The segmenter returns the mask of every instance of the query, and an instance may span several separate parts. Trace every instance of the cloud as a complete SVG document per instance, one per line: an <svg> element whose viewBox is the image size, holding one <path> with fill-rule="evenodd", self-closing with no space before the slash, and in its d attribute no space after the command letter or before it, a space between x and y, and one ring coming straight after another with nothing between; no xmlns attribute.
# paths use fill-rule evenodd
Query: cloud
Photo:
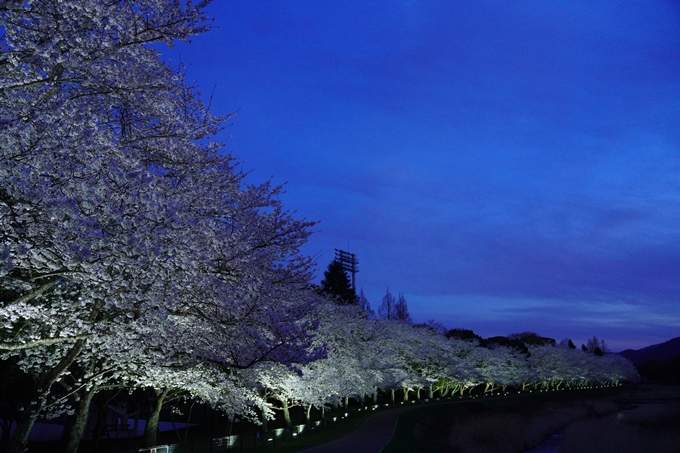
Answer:
<svg viewBox="0 0 680 453"><path fill-rule="evenodd" d="M669 329L658 318L664 311L677 318L671 304L680 298L680 245L680 133L676 124L680 114L679 9L669 2L613 5L608 1L557 3L484 0L463 5L443 2L401 2L285 3L211 4L220 28L195 40L194 46L176 48L194 64L188 71L205 90L218 83L213 104L219 113L241 109L226 133L234 135L226 144L241 157L252 181L288 182L284 203L300 217L322 221L305 250L325 267L336 247L349 247L362 260L358 280L372 302L379 301L386 286L413 295L413 309L426 313L429 301L466 297L489 298L529 309L521 318L484 311L465 319L481 325L533 329L523 321L560 323L548 315L554 304L583 301L593 308L574 311L559 305L564 324L589 323L595 309L622 308L622 318L611 315L622 337L633 331L642 339L654 337L628 314L627 305L645 307L639 318ZM526 301L553 301L542 305L521 305Z"/></svg>
<svg viewBox="0 0 680 453"><path fill-rule="evenodd" d="M598 301L579 299L566 300L554 299L498 297L479 296L474 294L454 296L441 295L425 297L407 294L410 310L416 321L422 322L427 319L434 319L449 327L469 328L485 337L507 334L524 331L535 331L542 335L552 337L559 341L563 338L572 338L578 344L594 336L606 340L610 348L619 351L626 348L639 348L675 337L680 326L680 310L675 303L664 306L640 304L620 300Z"/></svg>

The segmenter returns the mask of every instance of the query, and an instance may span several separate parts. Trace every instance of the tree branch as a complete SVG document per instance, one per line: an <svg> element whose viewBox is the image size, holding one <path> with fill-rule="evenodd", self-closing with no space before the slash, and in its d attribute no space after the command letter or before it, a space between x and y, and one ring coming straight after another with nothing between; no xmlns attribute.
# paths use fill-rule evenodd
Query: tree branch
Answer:
<svg viewBox="0 0 680 453"><path fill-rule="evenodd" d="M40 346L47 345L57 344L72 341L86 340L90 335L78 335L80 336L57 338L53 338L37 340L28 343L16 344L0 343L0 350L18 350L27 349Z"/></svg>

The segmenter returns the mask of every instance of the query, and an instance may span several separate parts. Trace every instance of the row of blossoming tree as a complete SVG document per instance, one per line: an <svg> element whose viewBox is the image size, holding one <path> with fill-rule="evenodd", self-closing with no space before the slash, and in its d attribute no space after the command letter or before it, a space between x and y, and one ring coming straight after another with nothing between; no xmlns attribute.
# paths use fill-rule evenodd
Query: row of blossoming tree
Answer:
<svg viewBox="0 0 680 453"><path fill-rule="evenodd" d="M294 219L279 202L280 187L248 184L233 159L211 140L226 119L212 115L178 69L168 66L150 44L169 44L206 30L205 1L196 4L171 0L25 0L0 3L0 358L27 390L16 413L17 423L7 452L23 452L36 419L71 411L76 415L66 450L75 453L82 436L91 400L101 391L113 388L149 390L151 401L145 436L145 445L154 445L162 404L179 397L204 402L228 414L255 419L294 406L319 407L384 391L446 393L484 384L490 389L496 386L614 381L632 377L631 367L612 356L598 357L550 347L532 348L530 358L508 348L485 349L471 342L448 339L430 330L392 321L368 320L357 307L341 307L324 302L311 287L312 262L299 253L314 223Z"/></svg>
<svg viewBox="0 0 680 453"><path fill-rule="evenodd" d="M251 388L259 389L262 409L282 409L286 423L290 425L289 409L293 406L304 406L308 417L311 407L323 408L330 405L347 404L347 399L352 398L362 404L369 398L375 402L379 391L387 393L393 402L398 391L401 399L442 397L477 390L484 393L505 392L510 389L557 389L621 383L637 380L637 373L631 362L616 354L599 355L571 348L565 341L556 346L554 340L541 342L501 341L504 337L483 341L446 336L428 325L413 325L399 320L369 319L360 306L318 305L316 314L322 320L313 343L327 348L327 357L301 365L295 369L272 363L261 363L247 371Z"/></svg>

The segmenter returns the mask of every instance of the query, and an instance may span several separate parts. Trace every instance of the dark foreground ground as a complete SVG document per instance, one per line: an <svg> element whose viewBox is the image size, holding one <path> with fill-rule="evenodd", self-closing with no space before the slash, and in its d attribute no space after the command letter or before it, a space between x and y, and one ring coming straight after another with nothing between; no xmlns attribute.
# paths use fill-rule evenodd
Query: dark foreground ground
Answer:
<svg viewBox="0 0 680 453"><path fill-rule="evenodd" d="M332 427L282 442L261 445L256 449L285 453L302 452L397 453L401 452L518 453L529 451L557 432L561 434L559 451L565 453L615 452L619 453L638 452L651 453L680 452L680 385L641 384L625 387L548 392L452 401L354 413L351 417L340 420ZM216 431L214 423L194 427L188 432L169 432L162 435L159 443L175 444L170 453L221 453L227 451L242 451L239 447L227 450L225 446L217 446L211 439L228 429L223 422L216 421L223 426ZM139 448L140 438L105 440L95 449L85 441L79 453L102 452L133 453ZM59 443L31 443L28 453L57 452L64 450ZM236 424L232 430L253 437L259 427ZM190 442L177 445L186 433ZM325 418L332 418L334 413L327 413ZM254 451L246 445L243 451ZM276 426L280 421L269 424Z"/></svg>
<svg viewBox="0 0 680 453"><path fill-rule="evenodd" d="M383 451L387 453L409 452L518 453L529 451L560 430L559 453L630 453L680 453L680 385L641 384L618 389L554 392L547 394L488 400L481 399L451 405L419 408L400 417L394 438Z"/></svg>
<svg viewBox="0 0 680 453"><path fill-rule="evenodd" d="M629 400L630 405L610 416L584 420L574 423L564 431L560 446L560 453L592 453L596 452L607 453L611 452L622 453L673 453L680 452L680 388L647 386L638 394L636 399Z"/></svg>

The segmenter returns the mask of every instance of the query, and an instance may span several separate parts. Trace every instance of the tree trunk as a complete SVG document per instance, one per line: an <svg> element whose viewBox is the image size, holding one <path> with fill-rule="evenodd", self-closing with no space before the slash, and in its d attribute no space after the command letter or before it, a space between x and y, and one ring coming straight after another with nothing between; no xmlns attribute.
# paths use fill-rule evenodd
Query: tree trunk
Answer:
<svg viewBox="0 0 680 453"><path fill-rule="evenodd" d="M393 389L391 389L391 401L393 405L395 401L395 390Z"/></svg>
<svg viewBox="0 0 680 453"><path fill-rule="evenodd" d="M418 388L416 391L416 399L420 400L420 396L421 388Z"/></svg>
<svg viewBox="0 0 680 453"><path fill-rule="evenodd" d="M17 425L7 450L7 453L23 453L27 450L26 446L30 432L41 411L43 406L42 399L38 399L38 401L31 401L29 407L20 417L17 421Z"/></svg>
<svg viewBox="0 0 680 453"><path fill-rule="evenodd" d="M456 383L451 388L451 393L453 397L458 391L460 386L461 388L462 384Z"/></svg>
<svg viewBox="0 0 680 453"><path fill-rule="evenodd" d="M173 431L174 431L177 437L177 439L180 443L182 440L182 439L178 429L177 428L174 418L174 413L171 409L170 413L171 423L173 427Z"/></svg>
<svg viewBox="0 0 680 453"><path fill-rule="evenodd" d="M97 413L97 417L92 440L93 451L97 452L99 445L100 441L103 433L106 421L105 419L106 415L106 405L98 406Z"/></svg>
<svg viewBox="0 0 680 453"><path fill-rule="evenodd" d="M79 402L75 421L70 430L65 451L65 453L76 453L82 437L86 424L92 399L98 390L98 386L94 385L82 395Z"/></svg>
<svg viewBox="0 0 680 453"><path fill-rule="evenodd" d="M105 391L96 395L97 398L93 398L98 407L97 414L97 420L95 426L93 438L92 442L93 446L93 451L98 451L99 445L106 423L106 410L109 404L120 392L120 390L114 391ZM135 429L135 436L137 432ZM97 400L101 398L98 402Z"/></svg>
<svg viewBox="0 0 680 453"><path fill-rule="evenodd" d="M77 407L73 415L64 417L64 422L62 428L61 440L67 442L73 428L75 421L76 423L77 411ZM75 401L75 403L79 403L79 396Z"/></svg>
<svg viewBox="0 0 680 453"><path fill-rule="evenodd" d="M349 401L349 397L347 396L345 396L344 401L344 408L347 409L348 409Z"/></svg>
<svg viewBox="0 0 680 453"><path fill-rule="evenodd" d="M408 389L404 389L403 397L403 401L408 401L409 398L408 397L409 390Z"/></svg>
<svg viewBox="0 0 680 453"><path fill-rule="evenodd" d="M13 419L8 417L8 418L2 420L2 437L3 443L8 442L9 442L10 438L10 431L14 420Z"/></svg>
<svg viewBox="0 0 680 453"><path fill-rule="evenodd" d="M151 447L156 445L157 441L159 417L165 399L169 392L169 389L162 390L160 394L153 388L153 395L150 399L150 413L145 427L143 447Z"/></svg>
<svg viewBox="0 0 680 453"><path fill-rule="evenodd" d="M268 431L268 420L265 412L263 408L262 410L262 416L261 414L262 422L262 431L264 432Z"/></svg>
<svg viewBox="0 0 680 453"><path fill-rule="evenodd" d="M78 339L70 349L53 368L47 370L38 378L36 388L26 410L22 411L17 421L17 426L5 453L21 453L25 452L30 432L34 424L44 407L51 388L57 380L71 365L80 353L84 344L84 340ZM91 316L92 321L98 310L95 310Z"/></svg>
<svg viewBox="0 0 680 453"><path fill-rule="evenodd" d="M184 442L186 443L188 438L190 420L191 420L192 411L195 403L195 400L193 400L189 410L188 416L185 428ZM229 435L230 437L232 432L234 420L234 416L233 414L230 421Z"/></svg>
<svg viewBox="0 0 680 453"><path fill-rule="evenodd" d="M285 398L281 400L285 424L286 428L290 429L292 426L290 415L289 406L286 398Z"/></svg>
<svg viewBox="0 0 680 453"><path fill-rule="evenodd" d="M309 404L308 406L305 414L306 416L305 420L306 424L309 424L311 419L311 412L312 404Z"/></svg>

